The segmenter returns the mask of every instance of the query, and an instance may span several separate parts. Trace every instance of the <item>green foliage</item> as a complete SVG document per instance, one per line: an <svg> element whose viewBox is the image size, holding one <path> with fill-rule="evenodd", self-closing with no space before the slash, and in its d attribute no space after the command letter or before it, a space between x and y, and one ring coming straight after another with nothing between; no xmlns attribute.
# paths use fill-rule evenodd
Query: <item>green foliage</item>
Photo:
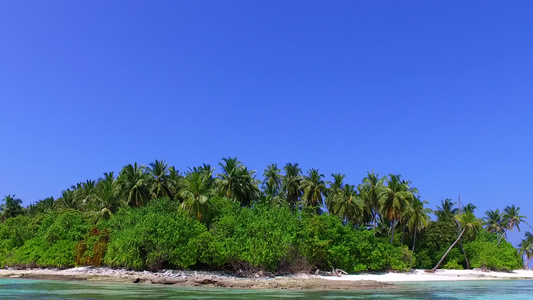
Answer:
<svg viewBox="0 0 533 300"><path fill-rule="evenodd" d="M198 256L198 243L196 239L207 231L204 225L194 219L189 218L185 213L179 213L175 202L168 199L159 199L151 201L146 207L136 209L126 209L122 211L102 226L108 226L111 234L104 260L104 264L115 267L125 267L135 269L144 269L157 270L164 267L177 268L187 268L196 264Z"/></svg>
<svg viewBox="0 0 533 300"><path fill-rule="evenodd" d="M13 266L63 267L71 267L75 265L75 260L74 245L85 235L89 228L89 223L87 219L83 217L82 212L71 210L65 210L61 212L47 212L39 223L21 218L17 220L23 230L30 230L33 234L24 233L16 234L17 230L13 229L15 241L11 240L13 246L5 256L3 264ZM2 239L2 241L9 243L10 239Z"/></svg>
<svg viewBox="0 0 533 300"><path fill-rule="evenodd" d="M4 263L9 266L38 267L37 262L43 255L47 248L42 238L37 237L32 239L25 242L24 245L18 248L14 251L7 255Z"/></svg>
<svg viewBox="0 0 533 300"><path fill-rule="evenodd" d="M36 232L38 229L38 220L25 216L19 216L7 219L4 223L0 223L0 266L4 265L6 256L10 253L15 249L21 247L28 240L34 237Z"/></svg>
<svg viewBox="0 0 533 300"><path fill-rule="evenodd" d="M466 266L465 256L455 241L462 243L472 267L483 267L495 270L509 270L521 267L522 260L514 247L503 239L505 232L526 223L517 206L507 206L502 214L498 210L487 213L486 230L497 234L482 233L476 237L481 222L473 215L474 205L468 205L460 216L451 199L444 200L436 212L439 221L426 223L429 210L423 206L427 203L413 197L419 192L410 186L411 182L394 175L381 178L372 171L359 186L344 183L344 174L332 174L333 182L326 182L317 169L312 169L304 177L297 163L286 164L282 171L273 163L264 172L263 192L259 190L255 174L235 158L223 158L221 173L213 178L213 168L205 164L183 175L165 162L157 160L148 167L135 164L125 166L116 179L112 173L105 173L103 179L81 182L64 191L59 199L47 198L23 210L20 200L8 194L0 204L0 266L70 267L76 265L106 266L157 270L162 268L227 269L250 271L262 270L282 273L337 268L350 272L373 270L407 270L414 266L427 268L444 263L444 268L461 268ZM521 244L521 253L531 257L531 238ZM322 214L322 199L330 213ZM92 227L87 216L92 216Z"/></svg>
<svg viewBox="0 0 533 300"><path fill-rule="evenodd" d="M452 221L445 221L441 222L429 222L428 227L424 230L423 230L419 236L417 244L415 248L415 253L417 253L417 268L431 268L436 264L446 251L450 245L454 242L458 235L458 231L457 224Z"/></svg>
<svg viewBox="0 0 533 300"><path fill-rule="evenodd" d="M420 251L415 253L416 261L416 268L425 269L429 269L433 267L436 262L434 262L434 260L430 255L428 250L422 250Z"/></svg>
<svg viewBox="0 0 533 300"><path fill-rule="evenodd" d="M448 261L443 267L443 269L451 269L462 270L464 269L462 265L460 265L458 259L454 259L456 258L449 260Z"/></svg>
<svg viewBox="0 0 533 300"><path fill-rule="evenodd" d="M409 270L414 264L414 258L409 250L405 247L395 247L383 240L374 237L371 231L365 230L356 230L351 226L345 226L338 217L325 214L320 216L314 215L302 218L302 223L299 232L299 238L298 245L301 255L317 268L326 269L333 267L342 269L348 272L355 272L367 270L382 270L386 269L403 270Z"/></svg>
<svg viewBox="0 0 533 300"><path fill-rule="evenodd" d="M476 268L486 268L497 271L507 271L521 268L523 265L523 260L512 245L508 242L502 241L499 245L497 241L498 239L497 234L493 234L482 231L474 241L465 244L464 246L470 261L471 267Z"/></svg>
<svg viewBox="0 0 533 300"><path fill-rule="evenodd" d="M213 238L203 257L207 257L207 253L213 253L213 249L217 249L217 255L210 255L218 266L226 264L238 265L243 264L271 271L275 271L281 261L289 256L298 227L297 219L287 207L278 208L259 205L252 208L244 208L234 205L225 207L220 218L213 225L211 231Z"/></svg>
<svg viewBox="0 0 533 300"><path fill-rule="evenodd" d="M75 264L75 253L74 248L76 244L76 241L64 240L58 240L42 253L42 256L37 261L37 265L43 267L57 267L62 268L73 267Z"/></svg>

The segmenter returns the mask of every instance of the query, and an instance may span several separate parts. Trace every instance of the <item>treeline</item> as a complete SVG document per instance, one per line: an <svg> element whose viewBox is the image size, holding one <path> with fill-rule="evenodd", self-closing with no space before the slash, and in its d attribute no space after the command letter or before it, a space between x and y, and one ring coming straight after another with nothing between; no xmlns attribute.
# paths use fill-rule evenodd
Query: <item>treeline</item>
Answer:
<svg viewBox="0 0 533 300"><path fill-rule="evenodd" d="M275 164L269 165L263 173L264 181L259 183L254 173L235 158L224 158L220 164L221 172L215 175L215 169L205 164L181 173L163 161L156 161L146 167L135 164L125 166L116 178L111 171L99 179L79 183L64 191L58 200L50 197L23 208L21 200L7 194L0 206L2 222L0 226L0 265L19 267L70 267L78 265L105 266L155 270L170 268L183 269L226 270L234 272L253 272L266 271L281 274L322 269L340 268L348 272L372 270L408 270L412 268L472 268L483 267L495 270L509 270L523 267L522 254L528 261L532 256L533 237L528 232L520 246L520 252L504 239L508 230L520 229L520 224L526 222L516 206L507 206L503 212L490 210L483 221L474 215L475 206L471 204L459 209L447 198L435 212L436 221L429 220L431 213L411 182L393 174L382 177L370 171L359 185L345 184L343 174L332 174L330 182L315 168L304 174L297 164L286 164L282 171Z"/></svg>

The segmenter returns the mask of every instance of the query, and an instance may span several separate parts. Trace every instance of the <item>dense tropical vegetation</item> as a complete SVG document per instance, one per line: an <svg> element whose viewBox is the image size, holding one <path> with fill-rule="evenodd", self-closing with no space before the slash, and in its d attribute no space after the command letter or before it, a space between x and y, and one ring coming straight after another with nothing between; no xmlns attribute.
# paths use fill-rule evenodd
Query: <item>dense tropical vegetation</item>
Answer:
<svg viewBox="0 0 533 300"><path fill-rule="evenodd" d="M0 207L0 266L27 267L68 267L80 265L105 266L153 270L177 268L255 272L266 271L281 274L318 269L340 268L348 272L371 270L408 270L412 268L487 268L495 270L519 269L533 257L533 236L529 231L516 250L506 239L507 232L527 223L519 208L513 205L486 212L483 220L475 216L473 204L458 209L452 199L443 200L435 212L436 221L430 219L432 212L411 182L396 174L383 176L369 171L359 184L346 184L344 174L331 174L331 182L317 169L311 169L304 173L297 163L288 163L281 169L273 163L264 170L262 183L238 158L222 158L219 173L215 174L215 168L205 164L182 173L163 161L156 161L145 167L136 163L125 166L116 177L113 172L105 173L102 178L78 183L63 191L60 198L46 198L24 208L21 200L12 195L5 196Z"/></svg>

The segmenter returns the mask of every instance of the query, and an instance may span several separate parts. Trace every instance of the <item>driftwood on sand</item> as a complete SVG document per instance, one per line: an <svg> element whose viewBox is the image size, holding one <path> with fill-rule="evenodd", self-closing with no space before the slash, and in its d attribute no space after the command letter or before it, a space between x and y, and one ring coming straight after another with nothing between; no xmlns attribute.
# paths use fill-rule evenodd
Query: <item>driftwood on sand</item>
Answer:
<svg viewBox="0 0 533 300"><path fill-rule="evenodd" d="M337 269L333 267L331 272L325 272L322 274L321 274L319 269L318 268L315 272L315 276L321 275L326 276L331 276L342 277L342 275L347 275L348 273L341 269Z"/></svg>

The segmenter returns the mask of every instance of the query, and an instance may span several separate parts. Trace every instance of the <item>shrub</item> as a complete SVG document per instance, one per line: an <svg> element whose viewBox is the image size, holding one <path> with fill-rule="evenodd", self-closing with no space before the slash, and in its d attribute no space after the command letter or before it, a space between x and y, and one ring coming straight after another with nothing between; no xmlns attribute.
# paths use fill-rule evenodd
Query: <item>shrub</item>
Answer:
<svg viewBox="0 0 533 300"><path fill-rule="evenodd" d="M177 211L177 205L169 199L157 199L150 202L146 207L135 209L125 209L108 221L100 226L109 228L110 236L104 260L104 264L115 267L125 267L133 269L143 269L158 270L165 267L182 268L187 268L196 264L198 256L197 238L207 231L204 225L194 219L189 218L185 213Z"/></svg>

